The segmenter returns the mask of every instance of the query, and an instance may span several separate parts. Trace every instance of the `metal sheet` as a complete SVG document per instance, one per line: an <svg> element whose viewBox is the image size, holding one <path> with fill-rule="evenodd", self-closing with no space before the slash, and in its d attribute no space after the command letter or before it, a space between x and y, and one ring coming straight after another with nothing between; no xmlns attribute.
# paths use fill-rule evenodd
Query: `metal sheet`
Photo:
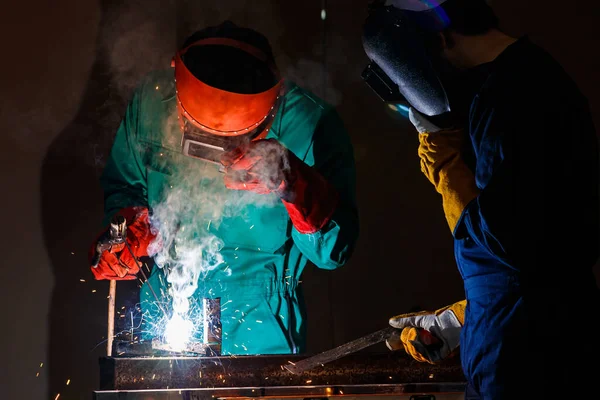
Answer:
<svg viewBox="0 0 600 400"><path fill-rule="evenodd" d="M328 363L364 349L373 345L384 341L394 335L399 338L399 331L392 327L388 327L357 339L311 357L306 358L292 364L285 365L286 369L295 374L301 374L305 371Z"/></svg>
<svg viewBox="0 0 600 400"><path fill-rule="evenodd" d="M193 400L232 399L255 399L290 400L294 399L303 400L324 400L331 397L335 398L342 397L347 400L464 400L464 384L458 384L430 383L413 385L353 386L319 387L309 387L235 388L193 389L136 390L128 391L98 391L94 393L94 400Z"/></svg>
<svg viewBox="0 0 600 400"><path fill-rule="evenodd" d="M185 389L205 389L272 388L276 387L295 388L291 391L308 390L311 394L316 388L339 387L369 387L369 394L375 387L386 388L390 386L406 388L424 384L464 384L464 378L458 357L437 365L417 362L402 352L387 352L379 354L356 353L297 375L286 370L284 366L303 359L307 356L278 356L180 357L106 357L100 359L100 390Z"/></svg>

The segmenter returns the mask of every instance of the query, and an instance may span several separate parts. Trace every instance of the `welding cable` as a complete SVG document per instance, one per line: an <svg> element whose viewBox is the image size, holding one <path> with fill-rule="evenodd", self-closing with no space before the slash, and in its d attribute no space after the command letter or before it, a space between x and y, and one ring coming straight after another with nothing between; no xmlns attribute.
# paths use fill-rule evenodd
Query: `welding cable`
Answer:
<svg viewBox="0 0 600 400"><path fill-rule="evenodd" d="M140 263L137 258L134 254L128 242L126 241L125 240L125 244L133 259L146 282L153 296L157 302L158 307L159 307L166 317L168 317L168 315L166 311L162 306L161 302L155 292L148 278L144 272Z"/></svg>

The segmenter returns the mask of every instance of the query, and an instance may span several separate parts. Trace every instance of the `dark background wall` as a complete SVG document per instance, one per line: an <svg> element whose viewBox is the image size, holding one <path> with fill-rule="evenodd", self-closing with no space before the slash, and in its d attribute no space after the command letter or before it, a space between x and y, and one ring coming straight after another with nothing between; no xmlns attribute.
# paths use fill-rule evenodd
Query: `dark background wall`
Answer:
<svg viewBox="0 0 600 400"><path fill-rule="evenodd" d="M261 31L270 38L283 73L337 105L354 142L357 161L361 235L353 260L335 273L308 268L304 277L309 317L309 352L319 352L385 326L389 316L416 308L436 308L463 297L461 282L453 261L451 236L445 224L439 199L419 170L414 130L407 121L393 118L359 77L367 61L360 44L361 25L365 17L367 1L328 0L326 25L320 20L322 1L227 1L150 0L92 1L58 0L10 3L0 13L1 66L0 131L2 218L0 299L2 306L0 399L55 399L89 399L98 381L97 359L105 353L107 282L94 282L86 262L87 249L100 227L102 196L97 179L132 87L141 76L152 69L168 65L173 51L188 32L228 18ZM590 101L596 124L600 127L600 61L595 53L599 46L597 28L600 12L597 2L577 0L562 2L505 0L493 3L507 32L517 36L526 33L555 56L573 76ZM118 304L131 297L131 286L119 285ZM324 27L327 52L323 53ZM371 351L385 351L382 344Z"/></svg>

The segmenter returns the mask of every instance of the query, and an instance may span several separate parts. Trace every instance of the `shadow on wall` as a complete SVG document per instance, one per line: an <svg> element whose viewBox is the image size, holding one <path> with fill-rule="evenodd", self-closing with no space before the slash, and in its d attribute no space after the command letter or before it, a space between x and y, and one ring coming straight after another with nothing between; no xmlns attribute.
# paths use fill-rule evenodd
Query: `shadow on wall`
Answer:
<svg viewBox="0 0 600 400"><path fill-rule="evenodd" d="M102 214L102 193L96 181L109 145L109 136L104 132L114 125L99 123L110 115L112 106L116 110L122 101L111 92L111 75L99 42L96 60L77 115L50 146L43 163L41 182L43 232L55 279L48 319L50 336L48 343L49 398L54 398L59 392L65 397L74 394L80 395L86 389L95 385L97 357L106 353L102 343L106 338L106 297L109 285L104 282L95 282L88 268L86 251L93 239L89 233L100 230L99 224ZM102 24L105 24L106 13L103 6ZM66 386L67 379L71 385Z"/></svg>
<svg viewBox="0 0 600 400"><path fill-rule="evenodd" d="M98 385L98 358L106 354L107 310L108 281L94 281L88 265L87 252L100 230L103 213L103 195L98 180L133 86L142 75L161 64L169 61L176 35L172 30L175 18L175 2L163 2L160 6L144 8L132 1L127 2L106 0L101 3L101 19L95 61L78 111L75 117L50 146L43 162L41 180L41 200L43 232L55 279L48 319L50 336L48 342L49 398L54 399L59 392L62 398L87 398ZM120 282L117 286L117 304L119 308L136 301L137 282ZM136 45L146 40L151 41L153 47Z"/></svg>

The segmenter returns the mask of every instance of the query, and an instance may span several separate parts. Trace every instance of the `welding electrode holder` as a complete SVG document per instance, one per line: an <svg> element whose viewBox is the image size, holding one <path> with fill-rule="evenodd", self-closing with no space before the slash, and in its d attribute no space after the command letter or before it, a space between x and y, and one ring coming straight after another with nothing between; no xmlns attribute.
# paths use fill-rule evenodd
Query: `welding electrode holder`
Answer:
<svg viewBox="0 0 600 400"><path fill-rule="evenodd" d="M112 246L125 243L127 235L127 230L126 219L120 215L115 215L111 220L109 228L101 235L96 244L95 251L91 261L92 267L96 268L104 251L111 251Z"/></svg>

